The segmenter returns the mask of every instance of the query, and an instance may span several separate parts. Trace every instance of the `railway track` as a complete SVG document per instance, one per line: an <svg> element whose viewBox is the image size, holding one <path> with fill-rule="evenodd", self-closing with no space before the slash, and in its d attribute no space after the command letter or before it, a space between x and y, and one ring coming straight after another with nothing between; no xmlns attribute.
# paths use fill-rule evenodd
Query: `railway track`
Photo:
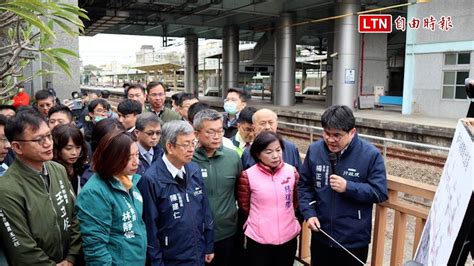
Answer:
<svg viewBox="0 0 474 266"><path fill-rule="evenodd" d="M446 160L445 156L434 155L426 152L419 151L396 147L387 147L386 154L388 158L394 158L402 160L415 162L419 163L438 167L443 168ZM310 133L284 128L279 128L278 132L282 135L303 140L307 140L309 144L311 138ZM320 139L323 135L314 133L313 136L313 141ZM383 154L383 145L375 143L374 144Z"/></svg>

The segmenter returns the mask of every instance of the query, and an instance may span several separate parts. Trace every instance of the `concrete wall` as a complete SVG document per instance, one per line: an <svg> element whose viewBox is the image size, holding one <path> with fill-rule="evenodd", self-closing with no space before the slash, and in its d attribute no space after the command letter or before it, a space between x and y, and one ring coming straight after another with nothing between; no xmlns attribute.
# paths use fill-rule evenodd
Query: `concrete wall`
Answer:
<svg viewBox="0 0 474 266"><path fill-rule="evenodd" d="M54 88L57 94L57 97L62 100L67 98L71 98L71 91L80 91L80 62L79 58L67 56L66 59L68 63L72 73L72 78L70 78L63 72L61 68L57 66L53 66L52 71L57 73L43 78L43 84L42 88L44 89L48 88L46 84L50 83L49 87ZM65 48L70 50L78 54L79 52L79 41L78 37L71 37L65 33L59 28L55 30L56 34L56 40L53 47L61 48ZM61 2L73 5L78 5L78 0L64 0ZM49 68L44 64L41 66L44 68Z"/></svg>
<svg viewBox="0 0 474 266"><path fill-rule="evenodd" d="M364 38L364 47L360 49L364 49L363 69L362 92L364 94L374 94L374 89L373 91L374 86L383 86L387 89L388 80L387 59L387 34L365 34L360 38Z"/></svg>
<svg viewBox="0 0 474 266"><path fill-rule="evenodd" d="M413 113L436 117L457 118L465 117L470 103L467 99L443 99L442 95L443 73L444 53L429 53L425 54L418 54L415 56L416 64L416 73L414 83L413 100L414 98L413 109ZM471 53L470 77L472 77L474 73L474 53Z"/></svg>
<svg viewBox="0 0 474 266"><path fill-rule="evenodd" d="M468 100L460 99L442 99L443 70L444 60L444 54L448 52L460 52L471 51L471 63L467 67L470 72L470 77L474 77L474 36L473 25L474 1L470 0L452 0L448 1L440 0L434 0L430 3L416 5L416 17L422 19L431 15L439 20L441 16L452 16L453 28L447 32L439 30L438 26L434 32L421 28L415 31L416 46L410 48L415 57L415 62L413 86L413 113L436 117L457 118L461 118L466 116L469 105Z"/></svg>
<svg viewBox="0 0 474 266"><path fill-rule="evenodd" d="M432 0L431 3L421 4L416 5L418 18L422 19L431 15L439 20L441 16L452 16L453 28L447 32L441 32L438 27L434 32L423 29L418 29L416 32L417 36L416 40L418 44L442 42L465 41L469 41L474 40L474 32L473 27L474 23L473 19L474 7L474 1L470 0ZM421 28L423 25L421 22Z"/></svg>

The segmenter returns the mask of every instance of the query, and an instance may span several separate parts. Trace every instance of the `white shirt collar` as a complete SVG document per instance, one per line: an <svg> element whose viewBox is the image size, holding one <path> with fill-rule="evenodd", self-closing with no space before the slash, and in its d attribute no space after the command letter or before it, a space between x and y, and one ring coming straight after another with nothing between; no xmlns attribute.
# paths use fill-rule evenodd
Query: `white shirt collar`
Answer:
<svg viewBox="0 0 474 266"><path fill-rule="evenodd" d="M151 153L152 157L154 155L154 151L153 148L149 148L151 149L147 151L137 140L136 144L137 143L139 151L141 155L146 156L146 154Z"/></svg>
<svg viewBox="0 0 474 266"><path fill-rule="evenodd" d="M239 143L239 148L243 149L245 147L246 143L242 138L240 135L239 131L238 130L235 136L235 140Z"/></svg>
<svg viewBox="0 0 474 266"><path fill-rule="evenodd" d="M174 179L178 173L181 172L186 173L184 166L179 169L174 166L168 159L165 152L165 154L163 154L162 158L167 168L167 169L171 174Z"/></svg>

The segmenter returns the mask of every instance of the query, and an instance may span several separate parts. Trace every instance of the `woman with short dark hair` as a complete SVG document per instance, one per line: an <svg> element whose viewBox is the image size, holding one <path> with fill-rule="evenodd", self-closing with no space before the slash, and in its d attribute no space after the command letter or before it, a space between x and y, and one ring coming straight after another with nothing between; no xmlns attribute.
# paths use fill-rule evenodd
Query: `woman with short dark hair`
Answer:
<svg viewBox="0 0 474 266"><path fill-rule="evenodd" d="M297 237L301 228L295 215L296 203L296 187L299 177L298 173L295 167L283 162L283 141L276 133L269 131L264 131L257 136L250 148L250 153L257 163L243 172L238 183L238 202L240 210L248 217L244 227L244 232L247 238L247 248L250 265L256 265L261 266L270 265L293 266L297 244Z"/></svg>
<svg viewBox="0 0 474 266"><path fill-rule="evenodd" d="M74 192L77 196L81 188L80 180L85 168L85 165L87 161L88 153L87 147L83 136L79 129L75 125L67 124L63 124L55 127L52 131L54 145L53 146L53 160L61 164L65 167L68 177L73 187Z"/></svg>
<svg viewBox="0 0 474 266"><path fill-rule="evenodd" d="M86 265L145 265L147 241L145 227L142 217L143 203L142 197L136 186L140 176L134 173L138 170L139 156L138 146L126 132L119 130L112 130L101 139L93 157L93 167L96 173L92 176L78 196L76 207L81 230Z"/></svg>

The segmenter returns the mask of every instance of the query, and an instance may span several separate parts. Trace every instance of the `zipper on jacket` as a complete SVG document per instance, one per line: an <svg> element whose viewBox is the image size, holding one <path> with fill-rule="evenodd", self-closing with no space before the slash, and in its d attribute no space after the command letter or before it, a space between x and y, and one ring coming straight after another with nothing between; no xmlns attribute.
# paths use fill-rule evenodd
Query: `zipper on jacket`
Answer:
<svg viewBox="0 0 474 266"><path fill-rule="evenodd" d="M168 236L165 236L165 246L168 246Z"/></svg>
<svg viewBox="0 0 474 266"><path fill-rule="evenodd" d="M330 228L331 236L335 237L334 236L333 227L333 218L335 207L334 208L335 202L335 194L336 192L331 188L330 187L331 195L331 207L330 224ZM332 240L330 246L331 247L333 247ZM332 173L330 174L334 174L336 173Z"/></svg>
<svg viewBox="0 0 474 266"><path fill-rule="evenodd" d="M196 233L193 233L192 236L193 236L194 248L194 253L195 255L198 254L197 249L198 244L196 238ZM193 215L191 215L192 224L192 228L195 228L196 227L196 223ZM204 235L204 241L205 243L203 244L206 244L206 240ZM205 213L204 215L204 221L205 219ZM186 194L187 196L187 191ZM188 205L187 203L186 206ZM185 207L184 205L183 208ZM191 204L190 202L189 204Z"/></svg>
<svg viewBox="0 0 474 266"><path fill-rule="evenodd" d="M277 205L276 203L277 208L275 208L276 214L278 236L278 242L282 241L281 240L280 233L279 219L278 212L278 197L277 190L274 177L276 176L273 173L272 175L272 181L274 188L275 197L276 201Z"/></svg>
<svg viewBox="0 0 474 266"><path fill-rule="evenodd" d="M62 233L60 227L58 223L58 215L56 209L55 209L53 201L51 197L51 193L48 191L47 190L47 185L44 179L44 178L41 177L43 183L46 191L48 195L49 200L51 204L51 206L55 215L55 223L59 233L59 238L61 253L61 259L63 259L64 255L63 243L62 238ZM50 178L50 192L51 190L52 184L52 180Z"/></svg>

